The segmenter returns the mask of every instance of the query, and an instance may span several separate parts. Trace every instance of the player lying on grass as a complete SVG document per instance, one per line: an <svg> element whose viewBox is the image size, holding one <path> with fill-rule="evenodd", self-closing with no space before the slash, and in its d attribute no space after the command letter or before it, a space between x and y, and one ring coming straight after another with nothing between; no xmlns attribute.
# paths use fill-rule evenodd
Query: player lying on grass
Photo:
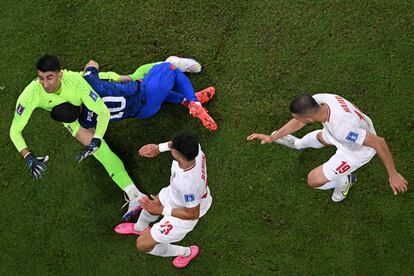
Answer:
<svg viewBox="0 0 414 276"><path fill-rule="evenodd" d="M213 131L217 129L215 121L209 116L207 110L200 105L210 100L215 93L214 87L210 87L199 92L195 93L191 83L187 76L180 70L176 69L176 66L168 62L154 63L144 65L138 68L135 73L129 76L119 76L120 83L109 82L100 78L99 71L99 66L95 61L90 61L85 67L85 79L102 98L107 106L111 113L111 121L121 120L127 118L134 118L145 119L150 117L157 113L161 107L162 103L166 102L183 105L187 107L192 115L200 119L206 128ZM88 119L80 123L85 127L94 127L96 123L96 114L85 106L82 106L82 116Z"/></svg>
<svg viewBox="0 0 414 276"><path fill-rule="evenodd" d="M281 128L270 135L258 134L254 133L248 136L248 140L258 139L263 144L275 142L297 150L308 148L321 148L334 145L338 151L325 163L315 168L308 174L307 181L309 186L323 190L334 189L332 196L333 202L339 202L347 197L350 187L356 182L356 177L353 172L370 161L377 152L383 162L388 174L389 183L394 194L406 192L408 184L404 177L396 170L392 155L384 138L377 136L371 119L350 102L340 96L332 94L317 94L312 96L304 95L294 98L290 104L290 108L293 118ZM310 123L322 123L323 128L309 133L300 139L290 135Z"/></svg>
<svg viewBox="0 0 414 276"><path fill-rule="evenodd" d="M22 135L22 132L29 120L33 111L37 108L41 108L49 111L54 107L64 102L69 102L75 105L79 105L83 104L97 114L97 119L96 130L93 137L84 143L87 145L83 151L79 153L77 160L81 160L100 147L110 119L110 112L100 97L91 88L82 76L75 72L61 69L60 61L54 56L45 55L40 58L37 63L37 78L30 83L24 90L17 100L15 114L10 129L10 137L16 148L25 159L34 179L40 179L46 170L45 162L48 160L48 156L36 158L27 145Z"/></svg>
<svg viewBox="0 0 414 276"><path fill-rule="evenodd" d="M164 257L177 256L173 261L173 265L179 268L187 266L199 253L199 249L197 245L186 247L171 244L182 240L196 226L198 219L205 215L212 203L212 199L207 183L207 177L206 158L196 138L190 135L181 134L174 137L170 142L159 144L149 144L142 147L139 151L140 156L147 157L154 157L165 151L170 151L174 160L171 167L170 185L162 189L157 196L143 197L140 201L143 209L136 223L121 223L114 230L120 234L132 234L141 235L137 238L136 245L138 250L145 253ZM149 228L149 224L156 221L161 214L163 216L160 221L154 224Z"/></svg>
<svg viewBox="0 0 414 276"><path fill-rule="evenodd" d="M140 113L140 109L143 105L139 104L141 98L136 93L136 86L139 82L116 83L100 80L98 77L108 73L104 72L98 76L97 70L92 73L86 75L85 78L93 84L111 112L111 117L110 121L116 121L131 117L139 117ZM67 123L65 125L71 133L83 146L94 134L97 118L96 114L83 105L81 107L73 105L69 103L64 103L57 106L52 109L51 116L54 120ZM122 190L126 192L128 196L129 205L127 213L123 216L123 220L128 220L135 216L136 212L140 210L139 201L133 201L133 199L138 198L142 195L129 178L122 177L119 181L117 175L127 176L127 174L121 160L111 152L114 156L110 158L111 162L103 160L101 161L104 165L110 175ZM197 72L191 68L202 68L199 63L191 59L180 58L176 58L172 61L179 66L183 71L190 72ZM214 87L210 87L195 94L199 102L203 103L209 101L213 96L215 92ZM131 78L144 75L151 68L155 65L163 66L170 70L171 64L165 62L141 66L133 75ZM153 96L158 97L160 90L154 89L148 89L146 95L146 102L149 102ZM181 93L175 92L169 92L181 100L183 104L187 104ZM130 78L129 76L120 76L112 72L110 78L115 78L124 80ZM149 82L150 84L154 79L156 83L164 83L162 78L152 77ZM98 66L95 62L91 61L84 67L88 69L91 65ZM166 75L167 81L170 76ZM199 66L195 67L194 64L198 64Z"/></svg>

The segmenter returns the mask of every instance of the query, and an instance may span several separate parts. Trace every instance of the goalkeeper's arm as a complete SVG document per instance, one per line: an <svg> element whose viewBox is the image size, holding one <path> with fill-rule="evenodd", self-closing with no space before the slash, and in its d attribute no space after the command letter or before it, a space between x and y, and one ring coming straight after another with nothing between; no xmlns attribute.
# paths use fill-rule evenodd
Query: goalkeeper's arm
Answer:
<svg viewBox="0 0 414 276"><path fill-rule="evenodd" d="M37 101L30 97L32 93L27 93L23 92L20 96L17 102L16 107L16 111L11 125L9 134L12 141L18 151L19 151L26 161L29 168L34 179L38 179L42 177L46 169L45 163L48 159L48 156L42 157L37 157L31 153L22 135L22 132L29 120L33 111L37 106Z"/></svg>

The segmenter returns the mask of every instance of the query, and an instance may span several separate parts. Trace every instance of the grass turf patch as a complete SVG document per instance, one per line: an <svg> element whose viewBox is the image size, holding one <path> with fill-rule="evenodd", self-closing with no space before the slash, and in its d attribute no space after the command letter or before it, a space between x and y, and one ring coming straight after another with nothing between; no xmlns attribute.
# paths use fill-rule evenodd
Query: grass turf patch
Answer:
<svg viewBox="0 0 414 276"><path fill-rule="evenodd" d="M314 191L305 186L307 172L329 158L333 150L309 150L299 153L277 146L248 142L244 139L251 131L269 133L289 119L288 104L293 96L303 93L330 92L340 94L357 105L373 119L378 134L386 138L393 153L397 167L410 183L413 179L412 142L414 120L412 115L414 74L413 4L409 2L320 1L316 2L288 1L144 1L58 1L3 1L0 17L2 29L0 90L2 148L1 171L1 274L147 274L176 272L169 260L140 254L135 250L135 237L119 237L112 230L121 217L122 194L93 157L76 165L75 156L81 148L62 126L51 121L46 111L35 111L23 134L36 155L49 154L51 158L45 177L37 182L31 180L25 164L7 136L18 95L35 76L34 63L42 53L57 54L66 69L81 70L88 59L94 59L106 70L130 73L141 64L161 60L172 54L196 57L206 68L205 74L189 76L196 90L215 85L218 95L206 106L221 128L215 133L208 132L180 106L165 105L157 115L144 121L130 119L110 125L106 135L109 145L121 158L140 189L148 193L155 193L168 184L171 158L166 154L156 159L142 159L137 156L137 149L146 143L167 141L174 132L187 131L199 136L207 157L209 182L214 200L210 211L180 244L187 245L196 243L202 248L199 258L183 271L193 274L334 274L411 274L414 270L412 262L403 261L413 259L413 192L396 197L392 195L384 168L378 157L357 172L359 179L346 201L337 205L330 201L330 192ZM313 128L307 127L300 135Z"/></svg>

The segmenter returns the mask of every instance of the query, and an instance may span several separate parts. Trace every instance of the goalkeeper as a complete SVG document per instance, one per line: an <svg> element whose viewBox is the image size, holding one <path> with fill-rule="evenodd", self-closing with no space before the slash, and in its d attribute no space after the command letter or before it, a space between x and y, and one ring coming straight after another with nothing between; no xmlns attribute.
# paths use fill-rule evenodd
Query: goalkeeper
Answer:
<svg viewBox="0 0 414 276"><path fill-rule="evenodd" d="M27 86L19 97L16 104L16 111L10 129L10 137L16 148L26 160L34 179L39 179L43 175L46 168L44 162L48 159L47 157L37 158L30 151L22 135L22 132L29 120L33 111L37 108L41 108L50 111L53 107L62 103L67 102L79 106L83 104L98 114L96 130L95 134L88 143L87 147L76 157L79 161L91 154L99 148L108 125L110 117L110 113L102 100L99 96L77 72L62 70L59 60L53 56L46 55L39 58L37 65L37 73L38 77Z"/></svg>
<svg viewBox="0 0 414 276"><path fill-rule="evenodd" d="M27 86L19 97L16 104L16 109L10 129L10 137L17 150L19 151L26 161L33 178L37 180L42 177L46 169L45 163L48 159L48 156L42 157L37 157L31 152L22 135L22 132L29 120L33 111L37 108L41 108L50 111L54 107L63 103L68 102L77 106L83 104L98 115L97 120L96 129L93 136L82 135L89 139L83 139L82 144L87 146L76 156L79 162L89 155L93 154L96 159L103 165L111 177L121 189L125 191L130 199L136 198L142 195L128 175L121 160L113 153L103 139L105 133L110 119L110 112L98 94L92 89L79 72L74 72L66 70L61 70L61 66L59 60L53 56L46 55L39 58L37 65L37 73L38 77ZM130 203L129 211L133 208Z"/></svg>

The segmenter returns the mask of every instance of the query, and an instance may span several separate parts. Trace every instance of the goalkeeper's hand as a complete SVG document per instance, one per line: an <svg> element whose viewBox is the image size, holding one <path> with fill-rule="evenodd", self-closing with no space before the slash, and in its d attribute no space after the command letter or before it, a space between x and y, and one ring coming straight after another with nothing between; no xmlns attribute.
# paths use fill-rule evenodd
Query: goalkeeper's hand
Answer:
<svg viewBox="0 0 414 276"><path fill-rule="evenodd" d="M95 137L91 140L90 144L85 147L78 155L76 159L78 162L78 163L80 162L88 156L92 154L99 149L99 148L101 144L101 139Z"/></svg>
<svg viewBox="0 0 414 276"><path fill-rule="evenodd" d="M36 157L31 153L30 153L25 156L25 159L30 170L32 175L33 179L37 180L41 178L43 175L47 167L45 163L50 159L47 155L43 157Z"/></svg>

